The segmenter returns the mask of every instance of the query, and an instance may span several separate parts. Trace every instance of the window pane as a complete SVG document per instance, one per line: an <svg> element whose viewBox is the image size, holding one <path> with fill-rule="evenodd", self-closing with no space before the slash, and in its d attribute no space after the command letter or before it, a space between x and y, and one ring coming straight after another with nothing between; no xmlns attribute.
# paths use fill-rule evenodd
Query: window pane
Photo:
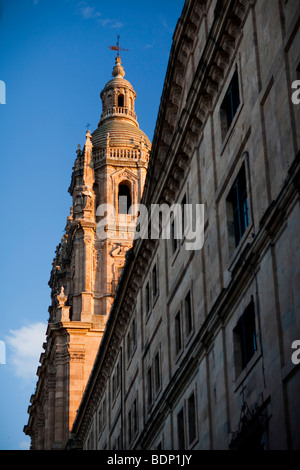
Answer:
<svg viewBox="0 0 300 470"><path fill-rule="evenodd" d="M178 445L178 450L184 450L185 448L185 439L184 420L184 416L183 407L178 414L177 417L177 425Z"/></svg>
<svg viewBox="0 0 300 470"><path fill-rule="evenodd" d="M159 357L159 353L157 353L155 357L154 368L155 366L155 389L157 393L160 388L160 366Z"/></svg>
<svg viewBox="0 0 300 470"><path fill-rule="evenodd" d="M152 372L151 367L148 371L147 376L147 380L148 398L148 405L149 407L152 403Z"/></svg>
<svg viewBox="0 0 300 470"><path fill-rule="evenodd" d="M196 436L196 415L195 402L195 398L194 393L193 393L188 400L188 419L189 439L189 444L190 444L195 440Z"/></svg>
<svg viewBox="0 0 300 470"><path fill-rule="evenodd" d="M178 352L180 351L182 346L181 335L181 321L180 312L178 312L175 318L175 335L176 349L176 353L180 353Z"/></svg>
<svg viewBox="0 0 300 470"><path fill-rule="evenodd" d="M157 282L157 269L156 265L155 265L152 272L152 281L153 293L153 297L155 297L157 293L158 289Z"/></svg>
<svg viewBox="0 0 300 470"><path fill-rule="evenodd" d="M192 317L191 300L191 296L189 291L185 299L185 309L186 327L186 332L188 336L191 333L192 329Z"/></svg>
<svg viewBox="0 0 300 470"><path fill-rule="evenodd" d="M150 307L150 292L149 283L147 283L145 291L145 295L146 299L145 297L146 309L146 314L149 313Z"/></svg>

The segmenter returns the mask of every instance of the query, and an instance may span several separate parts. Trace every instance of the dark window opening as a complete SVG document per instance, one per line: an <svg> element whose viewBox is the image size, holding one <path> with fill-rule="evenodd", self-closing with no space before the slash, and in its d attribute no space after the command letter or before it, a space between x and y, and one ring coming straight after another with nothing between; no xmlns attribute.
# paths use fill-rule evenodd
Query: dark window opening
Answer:
<svg viewBox="0 0 300 470"><path fill-rule="evenodd" d="M157 268L156 263L152 271L152 284L153 298L155 298L158 292L158 283L157 272Z"/></svg>
<svg viewBox="0 0 300 470"><path fill-rule="evenodd" d="M150 310L150 289L149 282L148 282L145 289L145 300L146 314L148 314Z"/></svg>
<svg viewBox="0 0 300 470"><path fill-rule="evenodd" d="M186 218L186 211L187 199L185 194L181 202L182 218L182 233L184 237L186 232L186 228L185 226L187 221Z"/></svg>
<svg viewBox="0 0 300 470"><path fill-rule="evenodd" d="M196 414L195 397L194 393L189 397L188 402L188 424L189 440L189 444L190 444L195 440L196 436Z"/></svg>
<svg viewBox="0 0 300 470"><path fill-rule="evenodd" d="M177 416L177 426L178 446L178 450L184 450L185 448L185 438L184 419L184 412L183 407L179 412Z"/></svg>
<svg viewBox="0 0 300 470"><path fill-rule="evenodd" d="M247 190L245 168L243 166L231 190L227 199L228 220L229 236L231 238L230 243L230 248L236 248L239 244L246 230L249 225L249 208ZM232 242L232 240L234 238L234 247Z"/></svg>
<svg viewBox="0 0 300 470"><path fill-rule="evenodd" d="M133 431L135 434L138 428L138 420L137 405L137 401L135 398L133 405Z"/></svg>
<svg viewBox="0 0 300 470"><path fill-rule="evenodd" d="M122 94L121 93L118 97L118 107L124 107L124 95Z"/></svg>
<svg viewBox="0 0 300 470"><path fill-rule="evenodd" d="M149 408L152 404L153 397L152 392L152 372L151 367L148 371L147 376L147 398L148 406Z"/></svg>
<svg viewBox="0 0 300 470"><path fill-rule="evenodd" d="M131 329L132 346L133 351L134 350L136 346L136 324L135 319L133 319Z"/></svg>
<svg viewBox="0 0 300 470"><path fill-rule="evenodd" d="M193 327L192 315L191 296L190 292L188 292L187 297L186 295L184 303L185 305L185 311L186 329L186 333L188 336L191 332Z"/></svg>
<svg viewBox="0 0 300 470"><path fill-rule="evenodd" d="M131 342L130 331L127 336L127 361L129 361L131 357Z"/></svg>
<svg viewBox="0 0 300 470"><path fill-rule="evenodd" d="M239 374L247 365L257 350L257 339L256 332L255 319L254 302L251 302L239 320L234 330L235 361L237 374Z"/></svg>
<svg viewBox="0 0 300 470"><path fill-rule="evenodd" d="M131 193L129 185L123 182L119 186L118 201L119 199L119 214L128 214L132 204Z"/></svg>
<svg viewBox="0 0 300 470"><path fill-rule="evenodd" d="M157 353L154 360L154 373L155 385L155 389L156 393L159 391L161 382L160 366L160 362L159 353Z"/></svg>
<svg viewBox="0 0 300 470"><path fill-rule="evenodd" d="M131 409L128 413L128 442L130 445L132 438L132 430L131 413Z"/></svg>
<svg viewBox="0 0 300 470"><path fill-rule="evenodd" d="M176 354L178 354L181 350L182 346L181 331L181 314L182 313L178 312L175 318L175 340Z"/></svg>
<svg viewBox="0 0 300 470"><path fill-rule="evenodd" d="M233 77L221 106L220 111L221 122L222 130L222 137L224 138L231 125L235 115L239 107L240 103L240 96L239 87L238 72L236 71Z"/></svg>
<svg viewBox="0 0 300 470"><path fill-rule="evenodd" d="M176 236L175 231L175 223L174 219L171 223L171 228L170 226L171 231L171 235L172 251L173 255L176 251L178 246L178 239L174 237Z"/></svg>

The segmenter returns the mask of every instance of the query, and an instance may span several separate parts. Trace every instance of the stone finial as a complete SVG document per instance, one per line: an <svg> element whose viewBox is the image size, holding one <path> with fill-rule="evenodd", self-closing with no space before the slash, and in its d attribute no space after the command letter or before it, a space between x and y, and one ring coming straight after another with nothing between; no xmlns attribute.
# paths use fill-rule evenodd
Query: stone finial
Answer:
<svg viewBox="0 0 300 470"><path fill-rule="evenodd" d="M115 65L113 69L112 74L114 78L122 78L125 76L125 72L123 67L121 63L121 59L120 56L117 56L116 58Z"/></svg>
<svg viewBox="0 0 300 470"><path fill-rule="evenodd" d="M93 147L91 139L91 133L89 129L86 134L86 138L85 147L87 148L91 148Z"/></svg>
<svg viewBox="0 0 300 470"><path fill-rule="evenodd" d="M59 308L60 308L64 307L67 300L67 297L64 292L64 287L61 287L61 289L60 293L57 297L59 304Z"/></svg>

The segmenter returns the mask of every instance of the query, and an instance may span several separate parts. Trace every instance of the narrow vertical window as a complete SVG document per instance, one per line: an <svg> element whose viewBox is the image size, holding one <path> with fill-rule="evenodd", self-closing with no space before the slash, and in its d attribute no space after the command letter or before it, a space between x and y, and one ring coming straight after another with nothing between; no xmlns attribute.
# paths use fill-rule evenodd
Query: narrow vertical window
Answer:
<svg viewBox="0 0 300 470"><path fill-rule="evenodd" d="M118 362L116 370L116 393L119 390L120 386L120 366L119 362Z"/></svg>
<svg viewBox="0 0 300 470"><path fill-rule="evenodd" d="M150 289L149 282L148 282L145 289L145 300L146 314L148 314L150 310Z"/></svg>
<svg viewBox="0 0 300 470"><path fill-rule="evenodd" d="M240 96L239 87L238 72L236 71L233 76L232 80L230 84L220 108L220 113L222 132L222 137L224 138L232 123L240 104Z"/></svg>
<svg viewBox="0 0 300 470"><path fill-rule="evenodd" d="M181 202L182 216L182 233L184 237L185 235L186 227L185 227L187 223L186 216L186 209L187 199L185 194Z"/></svg>
<svg viewBox="0 0 300 470"><path fill-rule="evenodd" d="M254 302L251 302L243 314L240 318L234 331L235 360L237 373L240 373L247 365L257 350L257 339L256 332L255 319Z"/></svg>
<svg viewBox="0 0 300 470"><path fill-rule="evenodd" d="M127 336L127 361L129 361L131 357L131 339L130 330Z"/></svg>
<svg viewBox="0 0 300 470"><path fill-rule="evenodd" d="M155 389L156 393L159 391L161 383L160 364L160 360L159 353L157 353L154 360L154 366L155 384Z"/></svg>
<svg viewBox="0 0 300 470"><path fill-rule="evenodd" d="M129 214L132 203L131 192L131 187L129 182L125 181L123 181L123 182L119 184L118 196L119 206L119 214Z"/></svg>
<svg viewBox="0 0 300 470"><path fill-rule="evenodd" d="M157 270L157 265L155 264L152 271L152 286L153 298L155 298L158 292L158 287Z"/></svg>
<svg viewBox="0 0 300 470"><path fill-rule="evenodd" d="M118 97L118 107L124 107L124 95L122 94L121 93Z"/></svg>
<svg viewBox="0 0 300 470"><path fill-rule="evenodd" d="M249 225L249 208L247 190L246 179L246 175L244 166L243 166L228 196L227 201L227 210L228 220L229 236L234 238L234 244L236 248L238 246L245 232Z"/></svg>
<svg viewBox="0 0 300 470"><path fill-rule="evenodd" d="M147 395L148 407L150 407L152 403L153 398L152 393L152 371L150 367L147 373Z"/></svg>
<svg viewBox="0 0 300 470"><path fill-rule="evenodd" d="M192 393L188 400L188 424L189 444L192 444L196 437L196 414L195 399L195 395L196 394Z"/></svg>
<svg viewBox="0 0 300 470"><path fill-rule="evenodd" d="M133 433L135 434L137 432L138 426L138 422L137 405L137 401L135 398L133 405Z"/></svg>
<svg viewBox="0 0 300 470"><path fill-rule="evenodd" d="M131 331L132 345L132 349L134 350L136 346L136 323L134 318L132 321Z"/></svg>
<svg viewBox="0 0 300 470"><path fill-rule="evenodd" d="M98 428L99 434L101 433L103 428L102 419L102 407L101 407L98 414Z"/></svg>
<svg viewBox="0 0 300 470"><path fill-rule="evenodd" d="M112 378L112 396L113 402L116 396L116 380L115 373Z"/></svg>
<svg viewBox="0 0 300 470"><path fill-rule="evenodd" d="M191 294L189 291L187 295L185 298L184 304L185 310L185 315L186 331L187 337L191 332L193 327L192 314L191 295Z"/></svg>
<svg viewBox="0 0 300 470"><path fill-rule="evenodd" d="M177 416L177 428L178 446L178 450L184 450L185 448L185 438L184 419L184 411L182 407Z"/></svg>
<svg viewBox="0 0 300 470"><path fill-rule="evenodd" d="M104 428L106 424L106 399L104 399L102 409L102 427Z"/></svg>
<svg viewBox="0 0 300 470"><path fill-rule="evenodd" d="M175 338L176 354L177 354L181 351L182 345L182 340L181 333L182 335L181 328L181 314L179 310L175 318Z"/></svg>
<svg viewBox="0 0 300 470"><path fill-rule="evenodd" d="M178 245L178 239L176 238L175 229L175 223L174 218L171 223L170 230L171 241L172 247L172 253L174 254L176 252Z"/></svg>
<svg viewBox="0 0 300 470"><path fill-rule="evenodd" d="M132 426L131 409L128 413L128 442L130 445L132 438Z"/></svg>

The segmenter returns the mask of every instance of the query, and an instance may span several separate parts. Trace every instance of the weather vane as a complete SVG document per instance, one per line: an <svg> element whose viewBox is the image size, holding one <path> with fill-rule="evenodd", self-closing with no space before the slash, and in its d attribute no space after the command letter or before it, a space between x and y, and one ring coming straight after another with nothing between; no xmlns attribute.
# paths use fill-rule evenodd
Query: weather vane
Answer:
<svg viewBox="0 0 300 470"><path fill-rule="evenodd" d="M125 49L120 47L119 43L120 39L120 35L117 35L117 45L115 46L109 46L109 49L112 50L116 51L118 52L117 56L119 57L120 50L121 51L127 51L128 53L129 49Z"/></svg>

